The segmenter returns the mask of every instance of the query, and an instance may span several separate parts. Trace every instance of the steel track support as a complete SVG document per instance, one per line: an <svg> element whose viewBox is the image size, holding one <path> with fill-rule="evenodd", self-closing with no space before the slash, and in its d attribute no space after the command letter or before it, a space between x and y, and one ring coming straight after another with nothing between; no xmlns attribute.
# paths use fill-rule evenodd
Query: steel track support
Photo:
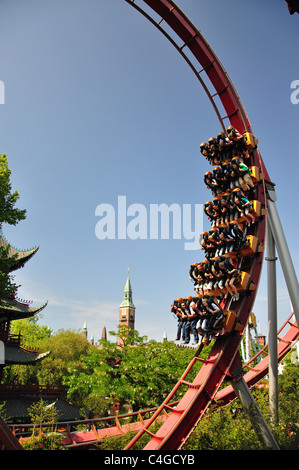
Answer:
<svg viewBox="0 0 299 470"><path fill-rule="evenodd" d="M277 346L277 293L276 270L276 263L277 259L276 254L275 244L270 224L269 217L266 223L268 223L267 232L267 257L265 258L267 262L267 276L268 298L268 337L269 365L269 405L271 421L274 425L278 423L278 369Z"/></svg>
<svg viewBox="0 0 299 470"><path fill-rule="evenodd" d="M292 260L288 247L281 223L275 203L276 199L277 199L274 187L273 185L267 184L268 220L274 240L281 265L291 301L292 303L297 324L299 327L299 288L298 281Z"/></svg>
<svg viewBox="0 0 299 470"><path fill-rule="evenodd" d="M239 380L235 381L231 380L231 384L234 390L242 405L247 412L250 420L255 431L259 439L266 449L273 450L279 450L279 447L261 412L257 404L252 395L248 386L243 377L242 376Z"/></svg>
<svg viewBox="0 0 299 470"><path fill-rule="evenodd" d="M246 362L248 362L250 358L250 328L248 323L247 322L246 329L246 358Z"/></svg>

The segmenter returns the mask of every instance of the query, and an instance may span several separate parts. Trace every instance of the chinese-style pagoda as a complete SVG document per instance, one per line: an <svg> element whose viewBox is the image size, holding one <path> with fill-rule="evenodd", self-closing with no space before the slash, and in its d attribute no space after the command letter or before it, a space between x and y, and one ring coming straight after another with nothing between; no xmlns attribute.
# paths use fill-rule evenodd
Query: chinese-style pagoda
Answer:
<svg viewBox="0 0 299 470"><path fill-rule="evenodd" d="M0 385L3 378L3 370L5 365L18 364L33 364L47 356L50 352L40 354L36 351L30 350L21 346L21 335L14 335L10 334L10 325L13 320L22 319L32 317L45 308L47 302L40 306L36 307L31 307L31 301L20 300L15 296L10 299L0 299L0 338L2 349L2 355L4 351L4 357L0 357ZM38 251L39 247L35 247L29 250L18 250L9 244L3 235L2 228L0 228L0 246L7 250L8 256L12 262L10 268L10 272L17 270L25 265L25 264Z"/></svg>
<svg viewBox="0 0 299 470"><path fill-rule="evenodd" d="M0 405L4 405L3 410L10 423L25 423L30 421L28 410L33 403L37 402L42 398L44 402L51 404L55 399L55 406L60 415L59 420L66 421L72 421L81 418L80 408L65 401L62 397L62 392L61 388L49 385L31 384L27 385L5 384L1 383L3 379L3 371L5 366L14 364L31 365L35 364L49 355L50 351L44 353L40 353L36 350L26 348L22 346L22 338L21 334L15 335L10 334L10 325L13 320L29 318L37 314L46 307L47 302L40 306L36 307L32 307L30 302L22 300L15 297L8 299L0 299ZM5 238L0 226L0 245L7 251L10 262L10 272L18 269L24 266L32 257L38 251L39 247L35 247L29 250L19 250L11 246ZM16 444L7 427L5 429L5 423L0 417L0 450L3 443L4 448L12 449L18 447L18 443Z"/></svg>

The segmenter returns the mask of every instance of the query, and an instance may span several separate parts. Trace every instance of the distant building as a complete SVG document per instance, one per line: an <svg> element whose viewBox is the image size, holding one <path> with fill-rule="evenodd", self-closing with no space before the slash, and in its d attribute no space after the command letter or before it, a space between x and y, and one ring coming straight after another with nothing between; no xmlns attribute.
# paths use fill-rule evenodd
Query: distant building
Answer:
<svg viewBox="0 0 299 470"><path fill-rule="evenodd" d="M132 295L132 290L129 275L129 271L123 295L123 300L119 308L119 326L123 326L123 325L127 326L133 330L135 327L135 306L133 302ZM123 344L121 338L118 338L118 344L121 345Z"/></svg>
<svg viewBox="0 0 299 470"><path fill-rule="evenodd" d="M88 335L87 324L86 320L85 320L83 328L82 335L85 336L86 340Z"/></svg>
<svg viewBox="0 0 299 470"><path fill-rule="evenodd" d="M106 324L104 324L104 327L103 327L101 339L103 340L107 340L107 335Z"/></svg>

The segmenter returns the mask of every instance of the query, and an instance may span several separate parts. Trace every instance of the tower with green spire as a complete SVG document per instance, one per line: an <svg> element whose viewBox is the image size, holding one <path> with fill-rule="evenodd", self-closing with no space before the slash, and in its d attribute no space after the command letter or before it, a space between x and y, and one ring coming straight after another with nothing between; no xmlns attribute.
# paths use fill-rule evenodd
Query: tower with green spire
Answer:
<svg viewBox="0 0 299 470"><path fill-rule="evenodd" d="M119 308L119 326L123 326L123 325L127 326L131 329L135 329L135 306L133 302L132 295L132 291L130 279L129 274L129 268L128 270L128 275L123 295L123 300ZM121 341L119 338L119 345Z"/></svg>

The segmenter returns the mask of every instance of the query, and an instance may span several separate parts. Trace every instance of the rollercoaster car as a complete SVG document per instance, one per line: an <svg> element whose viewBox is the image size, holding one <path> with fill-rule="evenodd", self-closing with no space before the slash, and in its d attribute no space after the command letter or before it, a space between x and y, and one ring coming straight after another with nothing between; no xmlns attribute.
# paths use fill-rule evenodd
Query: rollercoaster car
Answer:
<svg viewBox="0 0 299 470"><path fill-rule="evenodd" d="M263 251L263 247L259 242L258 238L252 235L248 235L247 234L245 247L235 252L232 252L231 255L232 259L236 257L237 258L241 258L249 256L253 256Z"/></svg>
<svg viewBox="0 0 299 470"><path fill-rule="evenodd" d="M246 141L246 145L248 150L253 150L257 148L258 140L254 135L248 132L246 132L242 135L245 137Z"/></svg>
<svg viewBox="0 0 299 470"><path fill-rule="evenodd" d="M232 310L223 310L224 317L221 323L217 329L211 331L210 334L204 336L202 342L205 346L208 345L213 338L219 336L225 336L235 331L239 332L243 331L244 327L241 323L237 321L237 317L236 313Z"/></svg>
<svg viewBox="0 0 299 470"><path fill-rule="evenodd" d="M261 181L264 177L263 173L262 173L261 169L255 166L251 166L250 168L249 166L250 171L250 175L252 180L255 184Z"/></svg>
<svg viewBox="0 0 299 470"><path fill-rule="evenodd" d="M255 217L253 218L257 219L265 215L265 211L260 202L261 201L256 200L252 200L250 201L251 205L251 208L250 213ZM237 220L239 222L245 221L247 217L243 216L239 216Z"/></svg>

